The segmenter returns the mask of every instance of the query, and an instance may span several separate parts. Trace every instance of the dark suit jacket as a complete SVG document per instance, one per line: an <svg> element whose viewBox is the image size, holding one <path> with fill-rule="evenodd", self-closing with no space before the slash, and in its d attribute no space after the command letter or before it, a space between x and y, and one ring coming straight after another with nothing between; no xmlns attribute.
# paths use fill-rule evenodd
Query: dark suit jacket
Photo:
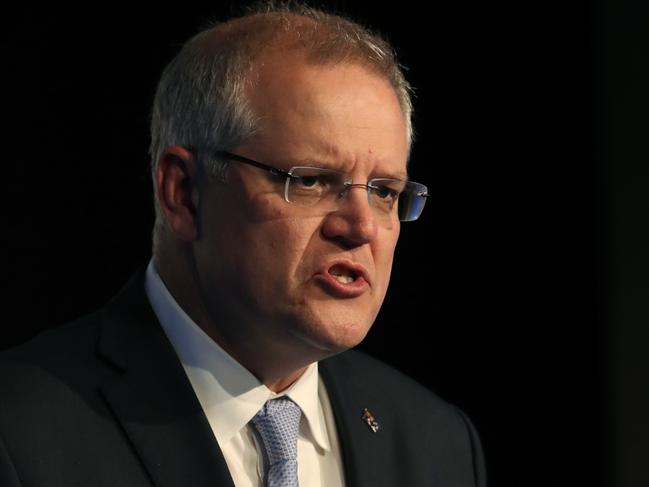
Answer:
<svg viewBox="0 0 649 487"><path fill-rule="evenodd" d="M0 487L145 487L212 487L233 485L226 463L178 358L149 305L143 287L143 273L139 274L102 310L40 337L25 345L0 355ZM347 486L407 486L464 487L486 485L479 439L465 415L400 373L359 352L350 351L320 362L320 371L332 403L342 451ZM361 418L364 407L370 410L381 426L375 434Z"/></svg>

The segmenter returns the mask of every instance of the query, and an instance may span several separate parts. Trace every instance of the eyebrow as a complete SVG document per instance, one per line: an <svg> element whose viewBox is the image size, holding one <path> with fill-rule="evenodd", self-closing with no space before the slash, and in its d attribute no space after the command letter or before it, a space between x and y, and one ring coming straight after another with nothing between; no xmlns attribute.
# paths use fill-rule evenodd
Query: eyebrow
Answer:
<svg viewBox="0 0 649 487"><path fill-rule="evenodd" d="M348 165L345 161L346 160L342 153L334 143L326 142L312 147L315 153L326 157L326 162L317 155L307 159L291 162L293 166L301 166L319 167L325 169L331 169L346 173L350 172L344 167ZM407 171L387 172L377 176L370 177L369 179L395 179L405 181L409 181L409 175Z"/></svg>
<svg viewBox="0 0 649 487"><path fill-rule="evenodd" d="M409 180L409 176L407 172L405 171L400 171L393 173L389 173L384 176L378 176L377 178L386 178L395 179L405 181ZM376 178L372 178L372 179L376 179Z"/></svg>
<svg viewBox="0 0 649 487"><path fill-rule="evenodd" d="M326 162L312 158L290 162L290 167L310 167L334 170L346 174L350 172L343 167L345 164L341 162L334 163ZM403 181L408 181L409 177L408 173L404 171L398 171L396 172L386 172L384 173L380 172L376 175L371 176L367 179L393 179Z"/></svg>

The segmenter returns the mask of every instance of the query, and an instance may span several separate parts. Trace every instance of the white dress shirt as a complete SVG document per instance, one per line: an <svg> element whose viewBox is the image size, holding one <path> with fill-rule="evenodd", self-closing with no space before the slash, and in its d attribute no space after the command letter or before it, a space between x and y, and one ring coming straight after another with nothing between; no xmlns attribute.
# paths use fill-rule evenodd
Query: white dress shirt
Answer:
<svg viewBox="0 0 649 487"><path fill-rule="evenodd" d="M184 311L169 292L151 260L148 266L145 279L145 290L153 309L181 362L223 454L236 487L261 487L263 483L263 455L259 454L259 445L249 422L269 398L288 395L302 410L298 440L298 478L301 486L344 487L342 462L333 414L326 390L318 374L318 363L311 363L301 377L287 389L278 394L270 390L207 335Z"/></svg>

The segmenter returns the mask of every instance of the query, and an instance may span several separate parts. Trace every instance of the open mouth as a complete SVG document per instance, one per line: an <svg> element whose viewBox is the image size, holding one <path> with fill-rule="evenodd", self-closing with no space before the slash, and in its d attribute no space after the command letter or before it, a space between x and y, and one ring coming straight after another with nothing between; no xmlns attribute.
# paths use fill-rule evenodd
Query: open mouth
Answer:
<svg viewBox="0 0 649 487"><path fill-rule="evenodd" d="M355 298L364 294L370 290L371 286L367 271L362 265L351 262L341 261L336 262L330 262L328 267L321 268L320 272L316 273L316 280L325 292L336 298Z"/></svg>
<svg viewBox="0 0 649 487"><path fill-rule="evenodd" d="M359 274L355 271L345 266L339 265L334 265L327 271L331 276L339 282L343 284L348 284L354 282L358 278Z"/></svg>

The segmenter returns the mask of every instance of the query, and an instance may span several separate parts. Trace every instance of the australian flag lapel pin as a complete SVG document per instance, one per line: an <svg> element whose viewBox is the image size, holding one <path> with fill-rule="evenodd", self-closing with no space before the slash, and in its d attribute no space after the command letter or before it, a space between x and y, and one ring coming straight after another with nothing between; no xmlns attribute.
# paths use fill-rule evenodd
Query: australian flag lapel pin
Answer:
<svg viewBox="0 0 649 487"><path fill-rule="evenodd" d="M373 433L377 433L379 431L380 427L379 423L376 420L372 413L366 408L364 408L361 418L364 423L371 429Z"/></svg>

